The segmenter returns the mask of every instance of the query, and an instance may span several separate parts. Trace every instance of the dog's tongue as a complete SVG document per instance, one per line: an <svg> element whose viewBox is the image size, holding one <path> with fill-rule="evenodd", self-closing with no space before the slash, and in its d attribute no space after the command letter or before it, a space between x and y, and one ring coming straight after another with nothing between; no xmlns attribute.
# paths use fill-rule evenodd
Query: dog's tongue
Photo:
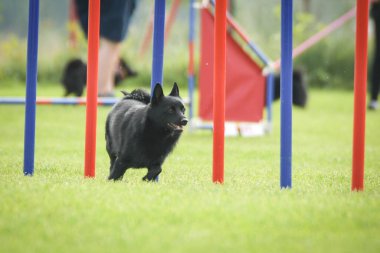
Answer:
<svg viewBox="0 0 380 253"><path fill-rule="evenodd" d="M168 125L175 130L183 130L183 126L174 124L175 123L169 123Z"/></svg>

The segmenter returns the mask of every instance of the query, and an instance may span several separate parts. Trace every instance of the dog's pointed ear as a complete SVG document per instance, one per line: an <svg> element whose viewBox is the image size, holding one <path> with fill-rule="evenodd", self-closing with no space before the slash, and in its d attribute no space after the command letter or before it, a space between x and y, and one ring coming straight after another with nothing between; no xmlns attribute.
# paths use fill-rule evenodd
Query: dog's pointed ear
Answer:
<svg viewBox="0 0 380 253"><path fill-rule="evenodd" d="M160 102L164 96L163 92L162 87L159 82L155 86L152 97L152 104L156 104Z"/></svg>
<svg viewBox="0 0 380 253"><path fill-rule="evenodd" d="M176 82L174 82L173 87L169 95L170 96L179 97L179 90L178 86Z"/></svg>
<svg viewBox="0 0 380 253"><path fill-rule="evenodd" d="M125 96L129 95L129 93L125 91L121 91L123 90L119 91Z"/></svg>

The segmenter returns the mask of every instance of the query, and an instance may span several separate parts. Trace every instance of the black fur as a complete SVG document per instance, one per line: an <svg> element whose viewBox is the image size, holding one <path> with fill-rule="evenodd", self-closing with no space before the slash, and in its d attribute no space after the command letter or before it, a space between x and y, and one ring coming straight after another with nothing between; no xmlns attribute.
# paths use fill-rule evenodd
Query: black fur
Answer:
<svg viewBox="0 0 380 253"><path fill-rule="evenodd" d="M87 66L82 60L78 59L73 59L68 62L65 68L63 74L62 79L61 81L65 89L65 95L63 96L69 96L72 92L75 96L79 97L82 96L84 88L86 84L86 74Z"/></svg>
<svg viewBox="0 0 380 253"><path fill-rule="evenodd" d="M145 104L149 104L151 99L151 98L150 94L143 90L139 89L133 91L130 93L125 92L127 91L121 91L124 95L123 100L130 99L137 100L144 103Z"/></svg>
<svg viewBox="0 0 380 253"><path fill-rule="evenodd" d="M304 75L302 71L297 69L296 68L293 72L293 105L300 107L306 107L308 98L308 90ZM274 100L276 100L280 98L280 75L276 75L275 78L274 96Z"/></svg>
<svg viewBox="0 0 380 253"><path fill-rule="evenodd" d="M140 90L135 90L131 93L122 92L126 96L114 106L108 115L106 123L106 148L110 158L110 169L109 180L118 180L122 178L126 170L130 168L148 168L148 174L142 178L148 181L155 180L162 170L162 165L168 155L174 148L183 130L183 126L187 125L187 120L184 115L185 107L179 95L178 85L175 83L169 96L164 96L161 85L156 83L152 99L147 92Z"/></svg>
<svg viewBox="0 0 380 253"><path fill-rule="evenodd" d="M73 94L78 97L82 96L84 89L86 85L87 73L87 64L80 59L71 59L66 65L64 69L61 82L64 86L65 92L64 96L69 96L67 95ZM118 86L124 79L137 76L137 72L131 69L131 67L126 63L127 62L120 57L118 68L115 70L114 79L115 86Z"/></svg>

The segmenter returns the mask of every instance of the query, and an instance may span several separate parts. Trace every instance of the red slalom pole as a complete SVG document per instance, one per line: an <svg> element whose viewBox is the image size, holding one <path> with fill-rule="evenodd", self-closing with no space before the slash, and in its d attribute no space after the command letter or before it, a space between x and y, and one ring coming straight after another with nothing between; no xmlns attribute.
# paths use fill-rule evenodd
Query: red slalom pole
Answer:
<svg viewBox="0 0 380 253"><path fill-rule="evenodd" d="M352 191L362 191L364 187L364 169L365 147L365 132L366 110L366 96L367 62L368 23L369 13L369 0L357 0L356 36L355 57L354 88L354 116L353 139L352 177Z"/></svg>
<svg viewBox="0 0 380 253"><path fill-rule="evenodd" d="M77 35L75 31L75 25L78 19L77 12L77 10L75 0L70 0L69 5L69 43L70 47L75 48L77 47L77 42L78 40Z"/></svg>
<svg viewBox="0 0 380 253"><path fill-rule="evenodd" d="M214 37L214 65L213 106L213 183L224 183L224 153L225 111L226 62L226 6L227 8L226 0L217 0L215 4L215 14Z"/></svg>
<svg viewBox="0 0 380 253"><path fill-rule="evenodd" d="M154 9L153 6L150 12L150 18L149 16L148 26L144 37L143 42L139 50L139 55L142 56L144 55L148 48L150 43L153 32L153 27L154 13Z"/></svg>
<svg viewBox="0 0 380 253"><path fill-rule="evenodd" d="M95 177L96 144L96 135L97 113L97 103L98 81L98 62L99 40L100 14L100 0L89 0L88 35L88 56L87 79L87 95L86 118L86 128L85 151L85 162L84 177Z"/></svg>
<svg viewBox="0 0 380 253"><path fill-rule="evenodd" d="M173 25L180 6L181 0L173 0L170 11L168 17L166 21L166 24L164 36L164 43L166 44L167 41L172 27Z"/></svg>

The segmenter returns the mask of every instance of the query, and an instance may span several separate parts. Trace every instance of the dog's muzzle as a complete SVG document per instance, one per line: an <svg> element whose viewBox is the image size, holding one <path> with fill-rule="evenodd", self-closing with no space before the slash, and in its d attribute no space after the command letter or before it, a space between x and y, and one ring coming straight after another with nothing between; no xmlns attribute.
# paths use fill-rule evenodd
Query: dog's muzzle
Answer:
<svg viewBox="0 0 380 253"><path fill-rule="evenodd" d="M181 124L182 126L186 126L188 122L189 121L185 118L181 120Z"/></svg>
<svg viewBox="0 0 380 253"><path fill-rule="evenodd" d="M178 131L182 132L183 131L183 127L187 125L188 121L185 117L184 120L183 118L179 124L173 123L168 123L169 128L170 128L174 131Z"/></svg>

